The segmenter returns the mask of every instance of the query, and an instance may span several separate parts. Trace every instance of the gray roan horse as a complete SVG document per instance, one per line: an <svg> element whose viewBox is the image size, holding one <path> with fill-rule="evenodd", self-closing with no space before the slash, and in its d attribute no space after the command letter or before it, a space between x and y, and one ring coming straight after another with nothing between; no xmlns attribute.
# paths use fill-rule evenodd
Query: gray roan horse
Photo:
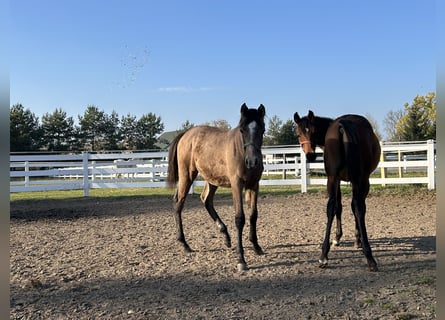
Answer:
<svg viewBox="0 0 445 320"><path fill-rule="evenodd" d="M297 126L296 133L308 161L314 161L316 157L315 146L323 148L324 165L327 176L327 189L329 197L327 208L327 220L326 231L320 259L320 267L327 267L330 244L329 237L334 216L336 216L337 223L336 238L333 244L338 245L342 235L341 218L342 210L340 181L350 181L352 188L352 199L351 206L355 219L355 226L356 246L362 249L367 261L370 271L378 271L377 264L373 257L368 240L365 223L366 206L365 201L370 188L369 179L370 174L375 170L378 164L381 150L379 142L368 120L358 115L344 115L334 119L314 116L313 112L309 111L307 116L301 118L296 111L293 118Z"/></svg>
<svg viewBox="0 0 445 320"><path fill-rule="evenodd" d="M249 108L244 103L241 107L241 116L238 126L230 130L226 130L209 126L196 126L177 136L172 143L169 152L168 176L167 181L171 187L177 182L177 188L174 197L174 207L177 232L177 239L188 253L192 251L185 239L184 235L181 215L186 197L193 182L199 173L206 183L201 195L201 200L211 217L216 223L221 233L225 234L225 244L231 248L231 240L226 226L217 214L213 204L214 195L219 186L231 187L235 212L235 222L237 230L238 244L238 271L247 270L242 243L242 233L245 222L242 195L244 188L246 201L250 211L250 231L249 238L253 245L254 251L258 254L263 254L263 249L258 245L256 226L258 213L257 208L257 200L260 180L263 170L263 165L261 149L265 127L264 121L265 107L261 104L257 109Z"/></svg>

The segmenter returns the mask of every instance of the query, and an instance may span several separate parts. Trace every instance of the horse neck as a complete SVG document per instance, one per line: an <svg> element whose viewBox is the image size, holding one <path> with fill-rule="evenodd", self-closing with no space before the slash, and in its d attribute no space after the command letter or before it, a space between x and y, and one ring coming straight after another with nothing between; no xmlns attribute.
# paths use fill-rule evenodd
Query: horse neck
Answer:
<svg viewBox="0 0 445 320"><path fill-rule="evenodd" d="M320 117L315 117L314 119L314 123L317 128L318 133L315 140L315 143L320 146L323 147L325 146L325 137L328 129L334 120L330 118Z"/></svg>
<svg viewBox="0 0 445 320"><path fill-rule="evenodd" d="M243 138L239 128L239 126L236 127L228 130L226 134L230 137L232 137L231 140L232 138L234 142L237 150L241 151L239 152L244 152L243 143Z"/></svg>

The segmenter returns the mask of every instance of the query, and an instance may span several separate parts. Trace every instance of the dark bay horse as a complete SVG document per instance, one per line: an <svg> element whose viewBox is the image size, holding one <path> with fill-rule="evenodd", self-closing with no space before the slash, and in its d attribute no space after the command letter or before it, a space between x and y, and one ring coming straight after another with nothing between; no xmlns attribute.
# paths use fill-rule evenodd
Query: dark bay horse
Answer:
<svg viewBox="0 0 445 320"><path fill-rule="evenodd" d="M379 141L375 134L371 125L366 118L358 115L344 115L334 119L315 116L313 112L309 111L307 116L301 118L296 111L294 115L294 120L297 126L296 132L299 142L305 153L308 161L314 161L316 157L315 151L316 145L323 149L324 165L327 176L327 189L329 197L327 208L327 220L326 231L320 259L320 267L327 266L330 247L330 234L334 216L337 222L336 237L334 244L338 245L342 234L341 217L342 211L340 181L349 181L352 186L352 198L351 207L355 220L355 227L356 247L361 247L366 258L370 271L378 271L377 264L373 257L369 243L365 223L366 206L365 201L370 188L369 175L375 170L378 164L381 150Z"/></svg>
<svg viewBox="0 0 445 320"><path fill-rule="evenodd" d="M257 240L256 224L258 214L257 207L257 200L260 180L263 170L263 165L261 149L265 127L264 119L265 113L265 107L261 104L258 109L248 108L244 103L241 107L241 116L238 126L230 130L207 126L196 126L177 136L172 143L169 152L169 160L167 181L171 187L177 182L177 187L174 199L174 207L177 230L177 238L187 252L192 251L185 239L184 235L181 215L186 197L193 182L199 173L206 183L201 195L201 200L209 214L216 223L221 233L225 234L225 244L230 247L231 241L227 228L218 215L213 204L214 195L219 186L231 187L235 212L235 221L238 239L238 267L240 271L247 270L242 243L242 233L245 222L242 195L244 189L247 204L250 210L250 231L249 238L257 254L264 254Z"/></svg>

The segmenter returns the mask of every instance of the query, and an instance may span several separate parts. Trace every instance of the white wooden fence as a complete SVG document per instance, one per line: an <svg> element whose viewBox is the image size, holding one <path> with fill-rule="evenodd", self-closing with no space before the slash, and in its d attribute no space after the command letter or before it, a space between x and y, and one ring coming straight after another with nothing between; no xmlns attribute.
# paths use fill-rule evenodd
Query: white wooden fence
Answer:
<svg viewBox="0 0 445 320"><path fill-rule="evenodd" d="M62 155L58 154L10 155L10 192L44 191L57 190L72 190L77 189L84 190L84 195L88 197L90 189L99 188L130 188L165 187L168 164L168 152L101 153L89 153ZM383 144L380 164L370 180L371 184L389 185L394 184L426 184L429 189L435 189L435 143L432 139L425 142L390 144ZM306 159L299 145L288 146L262 147L264 170L260 185L278 185L301 186L301 192L307 192L307 187L311 185L326 185L326 178L322 176L324 169L321 149L316 150L319 155L315 163L306 163ZM205 183L198 179L193 186L201 186Z"/></svg>

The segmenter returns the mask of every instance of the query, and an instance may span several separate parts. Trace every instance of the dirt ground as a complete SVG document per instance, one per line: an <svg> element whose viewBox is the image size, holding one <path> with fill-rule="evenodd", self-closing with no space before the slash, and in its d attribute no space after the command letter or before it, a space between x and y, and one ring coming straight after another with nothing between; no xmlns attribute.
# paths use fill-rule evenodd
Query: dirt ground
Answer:
<svg viewBox="0 0 445 320"><path fill-rule="evenodd" d="M262 196L259 202L258 237L266 255L256 256L247 238L249 224L247 219L244 235L245 258L250 269L245 272L237 272L236 251L225 247L223 238L201 204L198 195L189 196L184 213L184 233L195 253L185 253L175 238L175 229L171 199L165 196L127 197L109 199L91 198L11 203L10 236L10 319L435 319L436 304L436 193L422 192L406 195L370 195L367 200L367 229L374 256L379 266L379 272L369 272L363 254L354 247L354 222L349 208L350 196L344 196L343 240L339 247L332 247L328 268L320 270L318 263L325 224L326 193ZM236 243L234 218L231 197L216 195L215 206L230 232L234 248Z"/></svg>

